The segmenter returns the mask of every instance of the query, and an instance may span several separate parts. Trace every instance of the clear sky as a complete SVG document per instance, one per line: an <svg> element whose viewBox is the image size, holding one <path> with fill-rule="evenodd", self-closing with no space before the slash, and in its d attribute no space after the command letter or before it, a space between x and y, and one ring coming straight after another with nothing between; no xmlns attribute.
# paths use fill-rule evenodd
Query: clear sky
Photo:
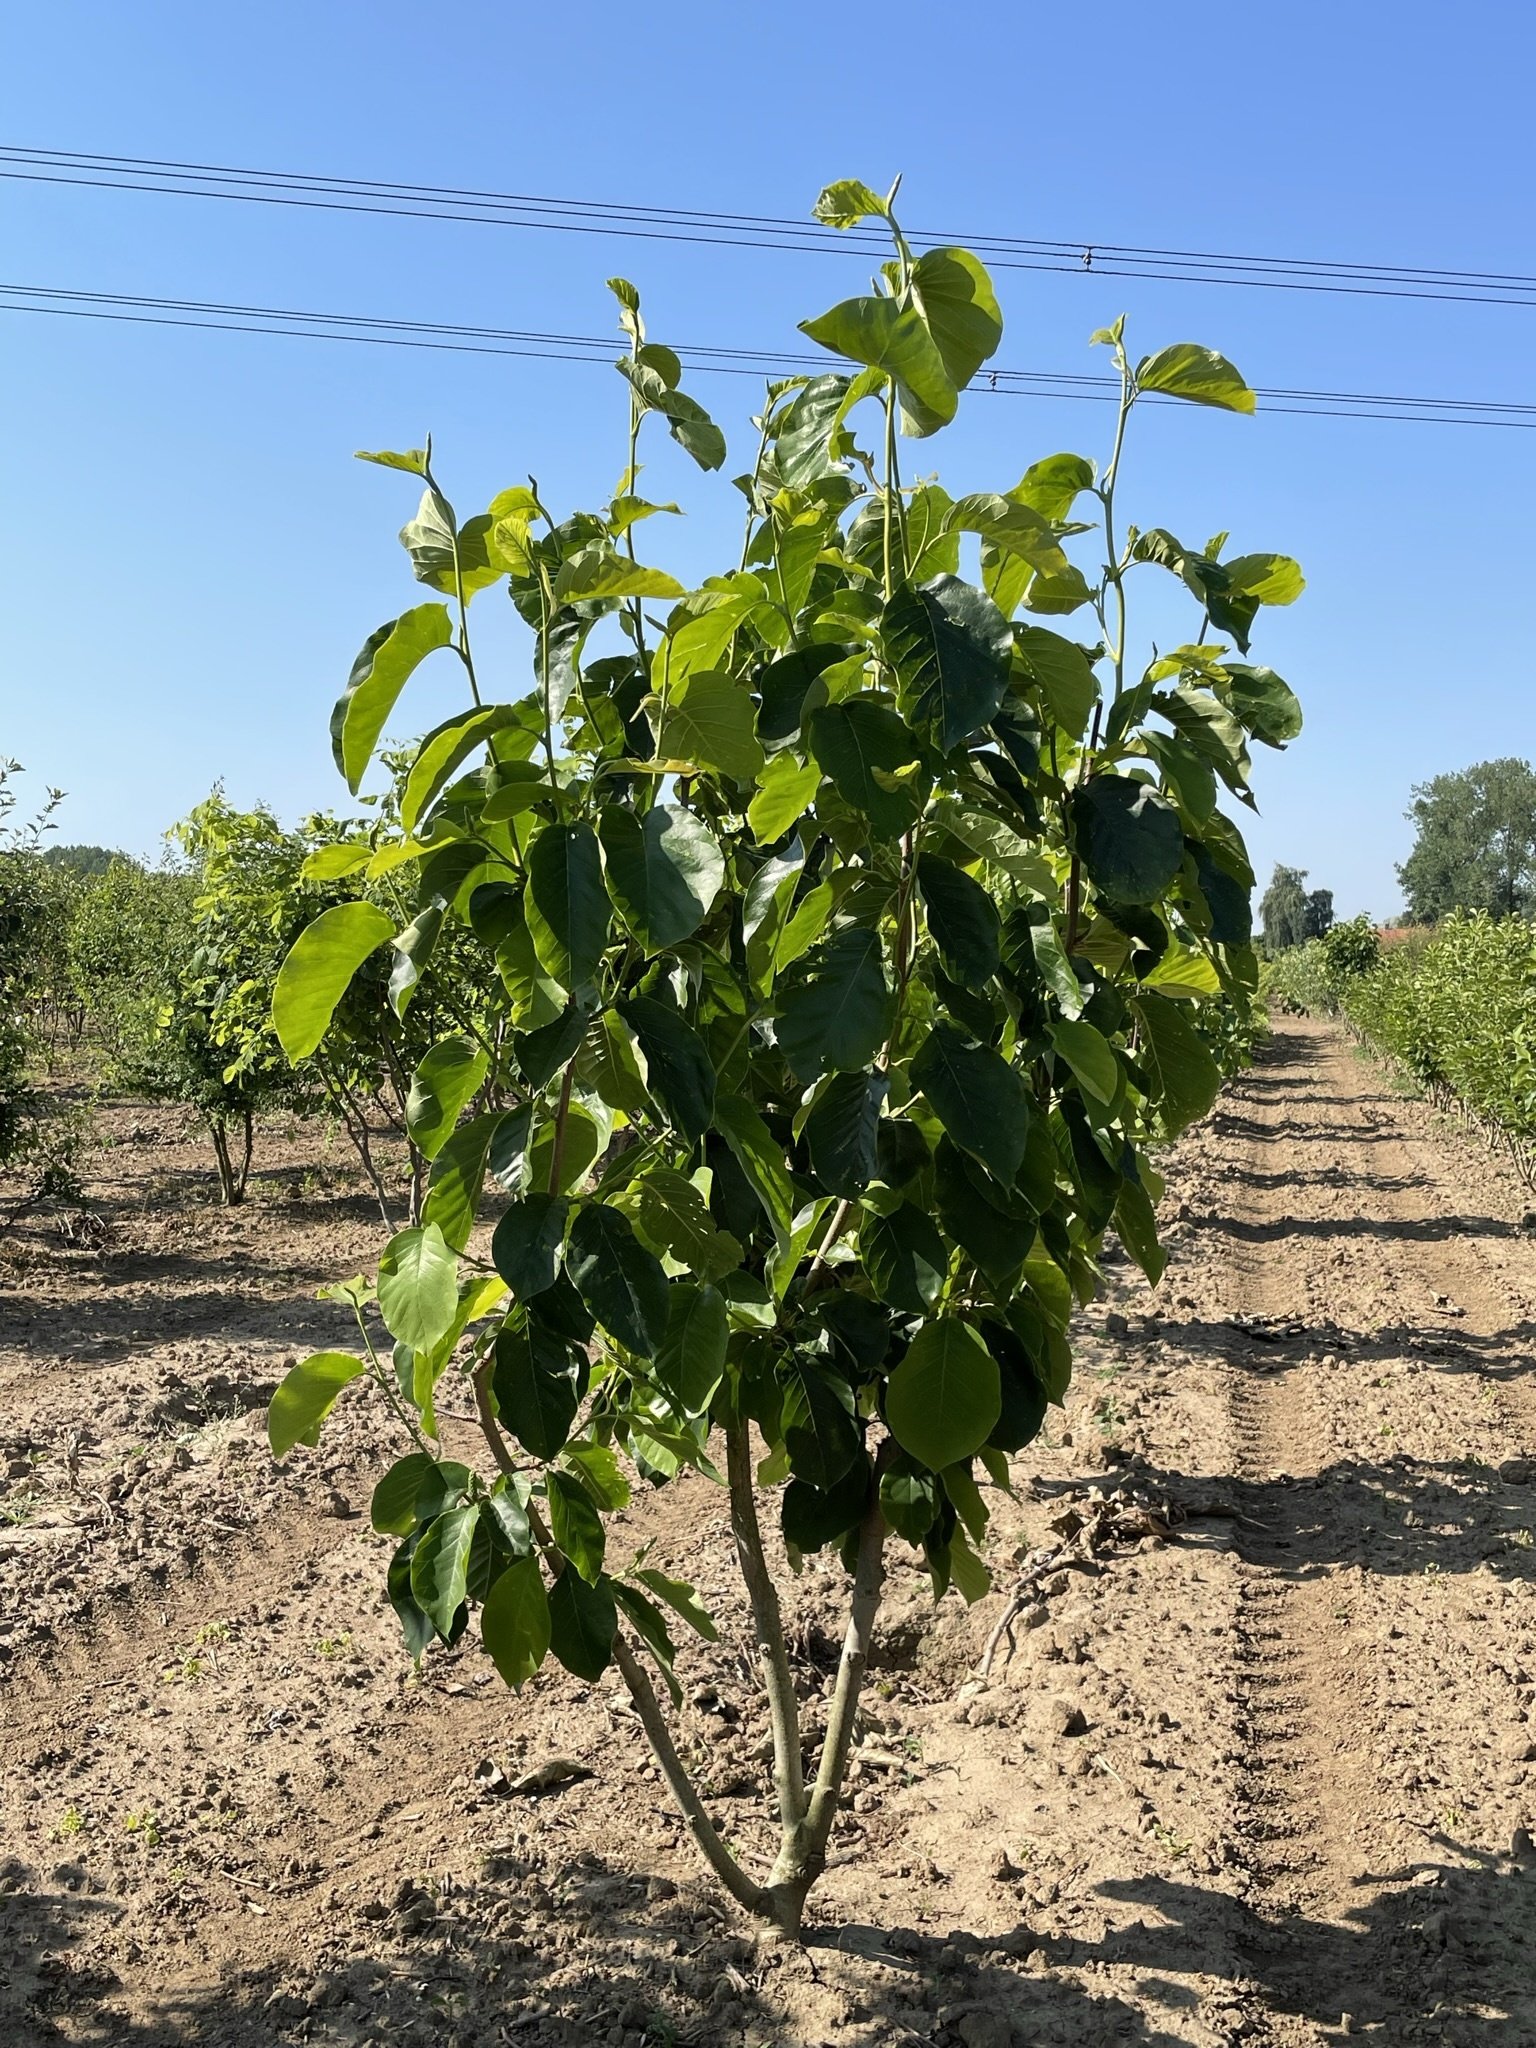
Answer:
<svg viewBox="0 0 1536 2048"><path fill-rule="evenodd" d="M811 2L426 8L390 0L270 0L258 9L62 0L11 21L0 94L2 139L33 146L799 217L830 177L905 175L904 214L914 228L1507 272L1536 271L1530 222L1531 11L1513 4L1149 8L1142 4L945 9L905 0L851 13ZM69 792L61 836L145 850L213 784L291 816L346 796L328 756L328 711L367 632L422 597L392 536L412 508L410 480L351 461L357 447L410 446L430 426L444 482L464 515L531 472L562 509L609 492L622 462L623 386L600 368L0 314L7 486L1 511L0 750ZM1285 859L1336 891L1341 912L1394 910L1410 784L1490 755L1530 755L1529 538L1534 433L1164 408L1144 415L1126 473L1125 513L1195 540L1230 527L1235 548L1294 553L1310 586L1291 610L1263 613L1255 648L1304 698L1307 734L1282 756L1259 748L1255 867ZM596 334L613 319L603 279L617 269L640 282L655 339L796 350L795 323L865 285L859 256L771 254L0 182L0 282ZM1181 338L1221 347L1256 385L1517 401L1531 400L1532 310L1017 272L999 275L1008 367L1102 371L1087 335L1124 309L1133 355ZM1101 457L1107 417L1096 404L976 396L952 431L907 458L959 489L1008 488L1036 455L1068 448ZM690 509L646 550L687 580L734 556L741 502L724 478L750 463L752 384L696 374L690 382L731 434L731 461L709 480L658 441L644 488ZM444 682L417 684L400 730L421 729L453 708ZM500 617L480 628L513 696L527 683Z"/></svg>

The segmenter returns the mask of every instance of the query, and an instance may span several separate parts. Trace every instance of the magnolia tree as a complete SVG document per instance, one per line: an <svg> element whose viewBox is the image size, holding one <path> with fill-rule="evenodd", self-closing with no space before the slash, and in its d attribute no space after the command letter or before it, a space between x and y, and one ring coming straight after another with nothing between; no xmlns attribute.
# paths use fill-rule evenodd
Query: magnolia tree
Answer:
<svg viewBox="0 0 1536 2048"><path fill-rule="evenodd" d="M745 1908L793 1930L827 1856L892 1539L917 1550L938 1594L984 1595L987 1500L1068 1386L1073 1307L1093 1297L1110 1228L1152 1282L1161 1274L1148 1146L1206 1111L1219 1084L1201 1006L1244 1006L1254 985L1248 858L1219 790L1248 803L1249 739L1281 746L1301 725L1286 683L1245 659L1256 612L1301 590L1294 562L1125 525L1116 493L1126 432L1144 393L1249 414L1255 397L1224 357L1184 342L1132 363L1119 324L1099 335L1120 375L1110 459L1048 455L1010 489L952 498L936 481L902 482L899 446L944 428L1003 331L991 281L965 249L912 250L885 199L853 181L824 192L817 217L839 227L883 221L894 251L871 295L844 300L802 330L849 367L770 385L759 417L740 561L689 591L636 546L671 511L638 495L640 434L664 428L706 470L726 461L724 435L682 386L679 357L647 338L635 289L618 279L628 450L611 503L561 516L532 483L461 523L423 450L365 458L422 477L426 491L402 538L419 580L439 593L370 635L331 723L336 763L355 792L411 672L437 649L458 661L468 701L415 750L388 855L416 875L416 916L403 928L372 902L333 906L302 932L277 978L272 1014L291 1059L314 1055L353 976L382 948L409 977L452 927L484 949L517 1093L468 1117L488 1072L485 1046L449 1034L419 1064L412 1099L434 1163L422 1222L385 1246L374 1282L348 1282L361 1346L296 1366L271 1404L274 1451L312 1442L343 1385L370 1382L415 1444L379 1481L371 1519L396 1542L387 1589L415 1655L472 1630L514 1689L554 1658L589 1683L616 1666L703 1856ZM750 1872L726 1845L680 1758L647 1659L676 1703L673 1628L714 1633L690 1586L623 1548L608 1518L690 1466L726 1487L769 1709L781 1847L769 1872ZM848 1623L819 1758L804 1758L794 1673L760 1529L774 1514L791 1563L830 1546L848 1571ZM500 585L532 632L531 687L501 694L475 666L469 613ZM1128 589L1142 573L1178 577L1194 601L1191 641L1139 666L1127 646ZM485 1469L441 1455L433 1406L444 1374L469 1383ZM486 1251L473 1231L487 1191L500 1211Z"/></svg>

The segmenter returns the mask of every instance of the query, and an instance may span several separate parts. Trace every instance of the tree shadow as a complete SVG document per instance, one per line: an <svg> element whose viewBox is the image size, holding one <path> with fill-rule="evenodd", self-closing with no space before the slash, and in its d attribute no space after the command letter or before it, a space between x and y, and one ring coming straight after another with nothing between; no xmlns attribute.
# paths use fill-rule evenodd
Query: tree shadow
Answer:
<svg viewBox="0 0 1536 2048"><path fill-rule="evenodd" d="M1459 1237L1469 1238L1510 1239L1523 1234L1513 1222L1484 1215L1443 1214L1421 1217L1377 1217L1364 1214L1305 1217L1287 1216L1256 1221L1209 1211L1186 1218L1191 1227L1223 1235L1240 1242L1261 1245L1296 1239L1372 1238L1413 1243L1435 1243Z"/></svg>

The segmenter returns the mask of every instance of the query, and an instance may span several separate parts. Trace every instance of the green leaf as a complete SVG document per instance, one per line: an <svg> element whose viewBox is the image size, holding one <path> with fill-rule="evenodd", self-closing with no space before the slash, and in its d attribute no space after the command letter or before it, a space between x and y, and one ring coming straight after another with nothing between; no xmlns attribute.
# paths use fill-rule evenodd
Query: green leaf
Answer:
<svg viewBox="0 0 1536 2048"><path fill-rule="evenodd" d="M786 1242L791 1234L796 1203L785 1162L784 1150L752 1105L737 1095L721 1095L715 1100L714 1121L767 1215L778 1240Z"/></svg>
<svg viewBox="0 0 1536 2048"><path fill-rule="evenodd" d="M433 903L424 908L413 921L391 939L396 958L389 977L388 998L395 1015L403 1022L412 998L439 939L445 915L443 904Z"/></svg>
<svg viewBox="0 0 1536 2048"><path fill-rule="evenodd" d="M519 1302L525 1302L554 1284L571 1204L563 1195L535 1192L511 1203L498 1222L492 1237L491 1256L496 1269Z"/></svg>
<svg viewBox="0 0 1536 2048"><path fill-rule="evenodd" d="M610 919L609 899L604 886L598 839L589 824L549 824L535 837L527 857L526 919L539 964L564 987L571 990L594 978L607 943Z"/></svg>
<svg viewBox="0 0 1536 2048"><path fill-rule="evenodd" d="M887 217L888 205L869 186L856 179L836 180L824 188L813 207L813 217L821 223L841 230L850 228L869 217Z"/></svg>
<svg viewBox="0 0 1536 2048"><path fill-rule="evenodd" d="M288 1060L295 1064L316 1050L329 1027L335 1009L364 960L394 934L394 922L377 906L363 900L339 904L321 913L299 934L278 972L272 998L272 1021Z"/></svg>
<svg viewBox="0 0 1536 2048"><path fill-rule="evenodd" d="M721 846L707 825L691 810L657 805L640 822L632 812L610 805L599 815L598 830L609 896L627 928L649 952L667 950L691 936L709 913L724 879L725 865Z"/></svg>
<svg viewBox="0 0 1536 2048"><path fill-rule="evenodd" d="M434 1638L433 1625L412 1596L410 1580L411 1560L419 1538L414 1533L394 1552L387 1570L386 1588L388 1600L400 1623L408 1651L417 1665Z"/></svg>
<svg viewBox="0 0 1536 2048"><path fill-rule="evenodd" d="M806 730L812 754L843 800L866 816L878 837L898 838L910 828L923 809L931 783L921 766L921 749L912 731L892 708L859 695L814 711Z"/></svg>
<svg viewBox="0 0 1536 2048"><path fill-rule="evenodd" d="M406 1124L413 1142L426 1159L435 1159L454 1131L460 1112L483 1083L490 1063L486 1052L463 1037L449 1037L436 1043L417 1065L406 1105Z"/></svg>
<svg viewBox="0 0 1536 2048"><path fill-rule="evenodd" d="M492 1386L499 1415L529 1455L546 1462L558 1454L569 1436L581 1398L580 1378L568 1342L529 1320L507 1322L496 1337Z"/></svg>
<svg viewBox="0 0 1536 2048"><path fill-rule="evenodd" d="M595 1584L600 1576L605 1548L605 1533L602 1520L579 1481L555 1470L546 1473L546 1488L552 1534L559 1549L589 1584Z"/></svg>
<svg viewBox="0 0 1536 2048"><path fill-rule="evenodd" d="M590 1587L575 1569L567 1569L557 1577L549 1594L551 1646L559 1662L575 1675L594 1684L603 1674L611 1661L617 1618L614 1600L605 1580Z"/></svg>
<svg viewBox="0 0 1536 2048"><path fill-rule="evenodd" d="M1094 1026L1083 1020L1056 1019L1050 1025L1051 1038L1057 1052L1069 1067L1087 1093L1106 1106L1113 1105L1120 1081L1120 1069L1111 1045Z"/></svg>
<svg viewBox="0 0 1536 2048"><path fill-rule="evenodd" d="M699 403L676 388L658 372L657 363L669 357L668 370L680 367L671 352L652 347L641 352L652 360L645 362L619 361L616 366L639 396L643 410L657 412L667 419L670 433L700 467L708 471L721 467L728 447L724 435Z"/></svg>
<svg viewBox="0 0 1536 2048"><path fill-rule="evenodd" d="M760 739L770 748L783 745L797 736L805 719L807 702L815 709L823 699L826 690L816 688L820 678L839 663L858 656L858 651L843 643L814 643L794 650L759 669L753 682L760 701L755 725Z"/></svg>
<svg viewBox="0 0 1536 2048"><path fill-rule="evenodd" d="M1176 1135L1210 1110L1221 1088L1221 1075L1215 1059L1181 1005L1151 992L1137 997L1135 1006L1143 1027L1144 1045L1140 1054L1141 1063L1156 1082L1155 1104L1169 1135Z"/></svg>
<svg viewBox="0 0 1536 2048"><path fill-rule="evenodd" d="M588 1310L614 1340L641 1357L653 1357L664 1337L669 1313L669 1285L659 1260L639 1243L627 1218L612 1206L590 1200L581 1207L570 1230L565 1264L567 1272Z"/></svg>
<svg viewBox="0 0 1536 2048"><path fill-rule="evenodd" d="M1049 521L1060 523L1069 517L1077 497L1095 482L1095 467L1089 459L1070 453L1059 453L1039 460L1030 466L1018 486L1007 496L1035 511Z"/></svg>
<svg viewBox="0 0 1536 2048"><path fill-rule="evenodd" d="M1301 707L1293 692L1275 672L1267 667L1226 663L1228 682L1218 690L1237 720L1258 740L1278 748L1300 735L1303 721Z"/></svg>
<svg viewBox="0 0 1536 2048"><path fill-rule="evenodd" d="M499 1674L516 1691L537 1673L549 1652L551 1637L550 1605L538 1559L530 1556L517 1560L498 1577L487 1596L481 1615L482 1640Z"/></svg>
<svg viewBox="0 0 1536 2048"><path fill-rule="evenodd" d="M765 756L754 729L754 706L747 686L722 673L707 671L691 674L682 684L674 686L668 698L657 739L659 757L713 770L737 782L752 783L762 769Z"/></svg>
<svg viewBox="0 0 1536 2048"><path fill-rule="evenodd" d="M1123 1245L1153 1287L1157 1286L1166 1268L1167 1256L1159 1241L1155 1212L1146 1191L1136 1182L1125 1180L1121 1185L1114 1212L1115 1227Z"/></svg>
<svg viewBox="0 0 1536 2048"><path fill-rule="evenodd" d="M551 1117L541 1122L528 1155L528 1185L543 1187L556 1194L569 1194L582 1182L606 1139L606 1133L582 1104L573 1100L568 1107L560 1156L558 1180L552 1181L556 1120Z"/></svg>
<svg viewBox="0 0 1536 2048"><path fill-rule="evenodd" d="M1140 391L1153 391L1244 414L1255 413L1257 398L1234 366L1221 354L1193 343L1175 343L1142 360L1135 371L1135 382Z"/></svg>
<svg viewBox="0 0 1536 2048"><path fill-rule="evenodd" d="M962 869L939 856L921 852L916 861L916 880L924 905L928 928L951 978L977 988L998 973L1001 956L1001 922L993 900L977 881Z"/></svg>
<svg viewBox="0 0 1536 2048"><path fill-rule="evenodd" d="M403 452L389 451L356 451L353 458L378 465L422 476L426 475L427 455L425 450L415 449Z"/></svg>
<svg viewBox="0 0 1536 2048"><path fill-rule="evenodd" d="M467 1595L470 1553L480 1510L478 1501L440 1514L423 1533L411 1559L410 1588L414 1600L432 1622L439 1635L446 1638L452 1633L455 1618Z"/></svg>
<svg viewBox="0 0 1536 2048"><path fill-rule="evenodd" d="M422 1222L436 1224L452 1249L461 1253L466 1247L477 1214L490 1149L505 1112L495 1111L476 1117L453 1132L438 1153L433 1164Z"/></svg>
<svg viewBox="0 0 1536 2048"><path fill-rule="evenodd" d="M846 299L815 320L799 323L802 332L829 351L888 374L894 380L903 410L905 431L922 438L954 419L959 395L946 367L943 354L925 318L915 305L901 305L893 298L868 296Z"/></svg>
<svg viewBox="0 0 1536 2048"><path fill-rule="evenodd" d="M815 761L803 763L791 752L785 751L771 757L759 779L758 790L747 810L748 827L760 844L769 844L781 838L802 816L814 797L821 778L821 771Z"/></svg>
<svg viewBox="0 0 1536 2048"><path fill-rule="evenodd" d="M817 1178L830 1193L845 1198L856 1197L877 1173L877 1139L881 1109L890 1084L886 1073L873 1071L834 1074L824 1087L806 1121L804 1134Z"/></svg>
<svg viewBox="0 0 1536 2048"><path fill-rule="evenodd" d="M426 810L462 764L497 735L511 731L524 753L534 744L525 702L481 707L454 716L434 729L418 746L401 799L401 824L406 833L414 832Z"/></svg>
<svg viewBox="0 0 1536 2048"><path fill-rule="evenodd" d="M1277 553L1261 552L1235 557L1223 563L1230 590L1238 596L1249 598L1262 605L1286 606L1296 601L1307 585L1299 564L1292 558Z"/></svg>
<svg viewBox="0 0 1536 2048"><path fill-rule="evenodd" d="M1074 738L1080 738L1087 726L1093 708L1099 698L1099 682L1085 653L1077 644L1049 630L1031 625L1015 628L1015 644L1025 668L1037 684L1046 707L1055 721Z"/></svg>
<svg viewBox="0 0 1536 2048"><path fill-rule="evenodd" d="M847 1381L797 1352L790 1357L782 1416L783 1441L796 1476L822 1490L833 1487L859 1457L863 1439L854 1415L853 1393Z"/></svg>
<svg viewBox="0 0 1536 2048"><path fill-rule="evenodd" d="M705 1413L725 1372L728 1320L725 1299L714 1285L677 1282L671 1286L667 1328L655 1362L655 1377L664 1390L690 1415Z"/></svg>
<svg viewBox="0 0 1536 2048"><path fill-rule="evenodd" d="M674 1670L676 1650L660 1610L634 1586L610 1580L608 1584L615 1602L650 1651L661 1671L674 1707L681 1707L683 1695Z"/></svg>
<svg viewBox="0 0 1536 2048"><path fill-rule="evenodd" d="M306 857L299 871L303 881L326 881L343 878L369 865L375 851L370 843L346 841L321 845Z"/></svg>
<svg viewBox="0 0 1536 2048"><path fill-rule="evenodd" d="M631 1487L613 1450L608 1445L587 1440L579 1440L567 1445L561 1455L563 1465L575 1474L595 1506L601 1511L621 1511L630 1504Z"/></svg>
<svg viewBox="0 0 1536 2048"><path fill-rule="evenodd" d="M1012 631L1001 611L984 592L954 576L940 576L918 589L905 586L896 591L881 613L880 630L886 653L898 676L900 709L914 724L928 728L942 751L950 752L989 722L1007 694Z"/></svg>
<svg viewBox="0 0 1536 2048"><path fill-rule="evenodd" d="M698 1603L691 1583L671 1578L653 1567L637 1570L635 1576L684 1620L706 1642L718 1641L718 1630L711 1616Z"/></svg>
<svg viewBox="0 0 1536 2048"><path fill-rule="evenodd" d="M391 1335L415 1352L430 1354L453 1325L458 1304L457 1261L437 1224L402 1231L392 1238L380 1260L378 1278L378 1306Z"/></svg>
<svg viewBox="0 0 1536 2048"><path fill-rule="evenodd" d="M875 1295L892 1308L922 1315L938 1298L948 1272L949 1250L930 1216L911 1202L903 1201L887 1214L864 1212L859 1223L859 1255Z"/></svg>
<svg viewBox="0 0 1536 2048"><path fill-rule="evenodd" d="M300 1441L312 1446L318 1441L319 1429L343 1386L367 1370L366 1361L347 1354L325 1352L315 1354L292 1367L279 1385L268 1407L268 1438L274 1458L282 1458Z"/></svg>
<svg viewBox="0 0 1536 2048"><path fill-rule="evenodd" d="M1041 978L1068 1018L1076 1018L1084 1007L1085 994L1052 921L1046 917L1029 926L1029 941L1033 960Z"/></svg>
<svg viewBox="0 0 1536 2048"><path fill-rule="evenodd" d="M355 795L383 728L406 682L426 655L450 642L452 631L447 606L427 602L382 625L371 634L353 664L348 682L332 713L331 732L335 762Z"/></svg>
<svg viewBox="0 0 1536 2048"><path fill-rule="evenodd" d="M717 1229L699 1185L673 1168L653 1166L632 1182L623 1199L646 1241L689 1267L702 1280L711 1280L741 1265L742 1247L733 1234Z"/></svg>
<svg viewBox="0 0 1536 2048"><path fill-rule="evenodd" d="M492 562L487 545L491 522L483 515L466 523L462 531L456 531L453 512L445 498L429 485L421 500L415 518L402 527L399 538L409 554L416 579L450 597L461 587L466 600L498 579L504 572L499 561Z"/></svg>
<svg viewBox="0 0 1536 2048"><path fill-rule="evenodd" d="M1000 1291L1008 1291L1015 1282L1034 1236L1034 1223L1020 1213L1024 1205L1001 1186L947 1136L941 1140L934 1160L934 1200L939 1223Z"/></svg>
<svg viewBox="0 0 1536 2048"><path fill-rule="evenodd" d="M809 1082L828 1069L847 1071L866 1067L884 1043L890 1028L894 1000L887 983L880 934L871 927L849 926L822 943L805 959L803 977L780 997L775 1029L777 1045L799 1079Z"/></svg>
<svg viewBox="0 0 1536 2048"><path fill-rule="evenodd" d="M912 1085L922 1091L954 1142L980 1159L1004 1187L1011 1186L1024 1160L1030 1119L1029 1097L1023 1076L991 1048L969 1042L964 1033L942 1020L934 1026L910 1065Z"/></svg>
<svg viewBox="0 0 1536 2048"><path fill-rule="evenodd" d="M673 598L685 595L684 586L668 573L632 562L606 541L597 541L568 556L560 567L553 590L557 604L579 599L614 598Z"/></svg>
<svg viewBox="0 0 1536 2048"><path fill-rule="evenodd" d="M618 1013L633 1035L645 1060L647 1089L671 1126L690 1140L697 1140L709 1128L714 1110L716 1074L702 1037L675 1008L652 997L635 997L617 1004Z"/></svg>
<svg viewBox="0 0 1536 2048"><path fill-rule="evenodd" d="M922 1326L886 1385L885 1412L888 1425L903 1450L936 1472L971 1457L982 1447L999 1418L1002 1404L999 1369L977 1329L957 1318L945 1318Z"/></svg>
<svg viewBox="0 0 1536 2048"><path fill-rule="evenodd" d="M418 1519L416 1507L425 1487L432 1485L434 1498L449 1498L470 1480L469 1469L461 1464L444 1465L425 1452L413 1452L392 1465L373 1490L370 1517L375 1533L407 1536L415 1529Z"/></svg>
<svg viewBox="0 0 1536 2048"><path fill-rule="evenodd" d="M1154 903L1179 873L1184 854L1183 834L1177 811L1146 783L1106 772L1092 777L1073 792L1071 810L1077 844L1085 868L1097 888L1114 902L1131 905Z"/></svg>
<svg viewBox="0 0 1536 2048"><path fill-rule="evenodd" d="M1003 333L1002 317L988 271L970 251L959 247L941 247L926 251L911 267L908 284L943 362L949 381L957 391L964 390L981 365L995 353Z"/></svg>

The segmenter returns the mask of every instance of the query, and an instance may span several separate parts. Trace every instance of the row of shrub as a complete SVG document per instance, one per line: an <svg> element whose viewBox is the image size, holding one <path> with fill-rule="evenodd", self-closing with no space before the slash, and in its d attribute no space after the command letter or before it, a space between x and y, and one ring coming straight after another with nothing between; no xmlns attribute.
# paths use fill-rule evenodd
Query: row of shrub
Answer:
<svg viewBox="0 0 1536 2048"><path fill-rule="evenodd" d="M1318 1014L1342 1014L1353 1030L1444 1103L1453 1104L1505 1136L1528 1178L1536 1139L1536 927L1522 918L1497 919L1484 912L1452 914L1432 929L1384 949L1362 918L1282 956L1268 969L1267 991L1281 1007Z"/></svg>

